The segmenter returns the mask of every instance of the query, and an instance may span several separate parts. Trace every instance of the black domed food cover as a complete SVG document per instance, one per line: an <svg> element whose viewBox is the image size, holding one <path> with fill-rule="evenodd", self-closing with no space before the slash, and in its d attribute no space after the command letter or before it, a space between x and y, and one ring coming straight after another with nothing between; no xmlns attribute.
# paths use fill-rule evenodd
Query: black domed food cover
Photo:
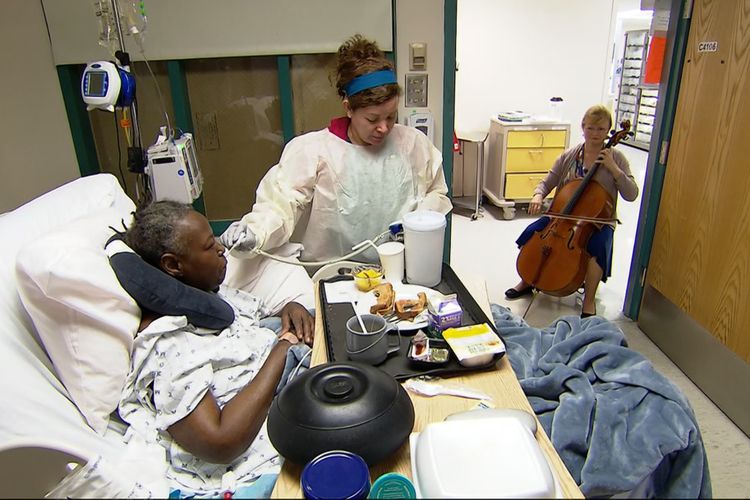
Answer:
<svg viewBox="0 0 750 500"><path fill-rule="evenodd" d="M408 394L395 379L381 370L370 365L348 362L339 362L320 365L311 369L299 376L286 386L273 402L269 413L267 425L270 440L279 453L290 461L303 465L323 452L334 450L345 450L359 455L370 465L376 464L397 450L408 438L414 423L414 409Z"/></svg>

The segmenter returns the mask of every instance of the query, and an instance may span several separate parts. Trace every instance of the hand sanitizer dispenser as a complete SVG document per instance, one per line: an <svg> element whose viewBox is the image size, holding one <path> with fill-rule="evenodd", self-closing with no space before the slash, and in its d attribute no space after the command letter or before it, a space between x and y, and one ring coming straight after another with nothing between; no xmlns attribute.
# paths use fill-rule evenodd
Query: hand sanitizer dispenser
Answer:
<svg viewBox="0 0 750 500"><path fill-rule="evenodd" d="M408 125L416 128L422 132L428 137L430 141L434 143L434 119L429 111L420 112L414 111L408 118Z"/></svg>

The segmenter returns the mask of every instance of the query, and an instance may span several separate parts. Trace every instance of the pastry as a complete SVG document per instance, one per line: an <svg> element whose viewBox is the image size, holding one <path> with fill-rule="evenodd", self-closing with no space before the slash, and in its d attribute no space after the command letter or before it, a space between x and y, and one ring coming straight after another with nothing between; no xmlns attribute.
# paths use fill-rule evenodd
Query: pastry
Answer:
<svg viewBox="0 0 750 500"><path fill-rule="evenodd" d="M372 292L376 299L376 303L370 307L370 313L373 314L387 315L392 313L394 308L395 294L393 287L389 281L373 287Z"/></svg>
<svg viewBox="0 0 750 500"><path fill-rule="evenodd" d="M427 295L423 292L418 292L418 299L402 300L395 301L395 310L399 320L412 320L424 310L427 306Z"/></svg>

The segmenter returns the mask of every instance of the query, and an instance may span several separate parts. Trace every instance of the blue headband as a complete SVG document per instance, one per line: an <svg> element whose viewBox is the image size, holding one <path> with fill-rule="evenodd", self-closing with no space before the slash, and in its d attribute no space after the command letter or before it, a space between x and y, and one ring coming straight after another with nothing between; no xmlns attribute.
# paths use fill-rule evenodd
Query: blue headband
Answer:
<svg viewBox="0 0 750 500"><path fill-rule="evenodd" d="M356 77L349 82L345 87L346 96L348 97L368 89L388 84L393 84L397 83L396 74L391 70L380 70Z"/></svg>

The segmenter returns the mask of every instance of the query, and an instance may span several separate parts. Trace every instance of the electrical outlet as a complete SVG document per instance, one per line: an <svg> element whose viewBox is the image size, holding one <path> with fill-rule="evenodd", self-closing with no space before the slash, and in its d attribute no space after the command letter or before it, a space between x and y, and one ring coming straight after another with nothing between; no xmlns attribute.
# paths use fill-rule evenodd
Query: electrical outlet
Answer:
<svg viewBox="0 0 750 500"><path fill-rule="evenodd" d="M428 74L406 74L406 98L405 107L427 107L427 94Z"/></svg>

